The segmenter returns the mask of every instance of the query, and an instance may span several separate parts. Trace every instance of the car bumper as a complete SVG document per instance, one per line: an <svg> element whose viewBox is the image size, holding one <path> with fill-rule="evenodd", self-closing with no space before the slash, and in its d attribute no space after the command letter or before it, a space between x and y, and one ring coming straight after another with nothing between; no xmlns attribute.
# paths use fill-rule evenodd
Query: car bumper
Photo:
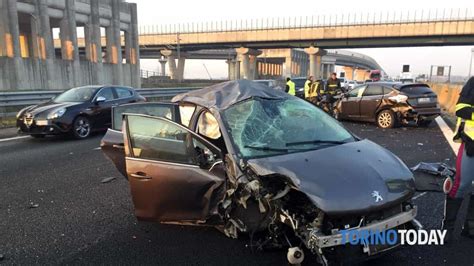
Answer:
<svg viewBox="0 0 474 266"><path fill-rule="evenodd" d="M426 120L433 119L440 115L441 113L441 109L437 107L433 107L431 108L411 108L402 113L402 118L409 120L417 120L422 119Z"/></svg>
<svg viewBox="0 0 474 266"><path fill-rule="evenodd" d="M68 133L71 130L70 125L58 121L50 120L43 120L39 119L37 120L33 120L28 123L23 119L17 119L17 123L18 132L22 134L35 135L56 135Z"/></svg>
<svg viewBox="0 0 474 266"><path fill-rule="evenodd" d="M416 206L411 209L400 213L384 220L372 223L365 226L351 229L347 229L347 231L353 230L360 231L369 231L373 232L382 231L395 228L399 226L413 221L417 222L415 218L417 214L417 210ZM310 234L310 238L307 244L308 248L313 249L313 250L318 249L339 246L345 245L343 239L343 234L337 233L330 235L325 235L321 234L319 230L313 230ZM346 240L345 243L349 243Z"/></svg>

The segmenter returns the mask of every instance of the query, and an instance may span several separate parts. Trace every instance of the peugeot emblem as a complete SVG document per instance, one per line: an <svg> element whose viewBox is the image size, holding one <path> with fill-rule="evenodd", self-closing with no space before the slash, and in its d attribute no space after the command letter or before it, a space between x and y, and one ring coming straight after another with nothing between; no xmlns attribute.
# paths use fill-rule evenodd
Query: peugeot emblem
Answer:
<svg viewBox="0 0 474 266"><path fill-rule="evenodd" d="M383 198L378 191L373 191L371 195L372 195L373 198L375 198L375 202L377 203L384 200L383 199Z"/></svg>

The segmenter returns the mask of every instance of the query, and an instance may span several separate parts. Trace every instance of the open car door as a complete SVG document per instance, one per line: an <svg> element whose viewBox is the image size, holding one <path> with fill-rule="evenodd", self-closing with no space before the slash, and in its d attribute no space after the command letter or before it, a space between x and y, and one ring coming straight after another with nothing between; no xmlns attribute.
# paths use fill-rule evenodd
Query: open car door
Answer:
<svg viewBox="0 0 474 266"><path fill-rule="evenodd" d="M138 103L126 104L112 107L112 124L103 138L101 142L101 148L104 153L114 164L119 172L126 177L124 145L123 141L122 126L123 113L145 114L160 117L165 117L178 123L181 123L181 118L177 103L170 103L148 102L146 103Z"/></svg>
<svg viewBox="0 0 474 266"><path fill-rule="evenodd" d="M341 100L341 111L340 116L341 118L354 119L356 120L360 118L360 104L362 97L362 95L366 87L367 86L363 86L350 90Z"/></svg>
<svg viewBox="0 0 474 266"><path fill-rule="evenodd" d="M123 129L126 159L126 170L129 180L136 215L139 220L144 220L164 222L179 222L192 223L203 222L217 212L217 204L224 197L225 185L225 175L223 169L222 155L219 149L198 135L181 125L165 118L134 114L125 114Z"/></svg>

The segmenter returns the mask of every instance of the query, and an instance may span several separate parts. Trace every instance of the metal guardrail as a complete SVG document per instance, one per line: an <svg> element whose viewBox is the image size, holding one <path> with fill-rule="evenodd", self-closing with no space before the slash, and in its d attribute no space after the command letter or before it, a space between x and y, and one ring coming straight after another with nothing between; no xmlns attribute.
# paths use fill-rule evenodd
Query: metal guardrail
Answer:
<svg viewBox="0 0 474 266"><path fill-rule="evenodd" d="M13 117L19 109L14 112L7 112L6 109L11 109L16 107L20 108L26 106L38 104L45 102L58 95L64 91L21 91L19 92L0 92L0 117ZM194 89L200 89L198 88L191 87L187 88L158 88L136 89L139 94L147 98L151 98L168 99L178 94L187 92Z"/></svg>

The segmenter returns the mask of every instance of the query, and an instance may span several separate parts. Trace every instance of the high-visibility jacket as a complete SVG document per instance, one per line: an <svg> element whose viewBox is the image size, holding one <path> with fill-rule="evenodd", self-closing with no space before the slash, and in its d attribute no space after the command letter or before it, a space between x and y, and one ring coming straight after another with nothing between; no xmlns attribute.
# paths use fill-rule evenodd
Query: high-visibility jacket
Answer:
<svg viewBox="0 0 474 266"><path fill-rule="evenodd" d="M288 90L288 94L295 96L296 93L295 84L292 80L288 80L290 81L287 81L286 85L287 85L289 89Z"/></svg>
<svg viewBox="0 0 474 266"><path fill-rule="evenodd" d="M308 92L308 97L316 97L318 96L318 92L320 85L321 84L317 81L316 81L312 83Z"/></svg>
<svg viewBox="0 0 474 266"><path fill-rule="evenodd" d="M464 119L459 117L457 123L457 127L456 132L460 132L461 133L472 141L474 141L474 114L473 114L470 120ZM464 108L474 108L474 105L472 105L465 103L458 103L456 106L456 112ZM459 143L463 141L460 135L458 134L454 137L454 141Z"/></svg>
<svg viewBox="0 0 474 266"><path fill-rule="evenodd" d="M305 83L304 88L304 97L307 98L309 97L309 92L312 82L309 80L308 79Z"/></svg>
<svg viewBox="0 0 474 266"><path fill-rule="evenodd" d="M336 94L337 90L340 90L341 88L340 81L338 79L334 79L330 78L327 80L326 87L326 92L330 94Z"/></svg>

